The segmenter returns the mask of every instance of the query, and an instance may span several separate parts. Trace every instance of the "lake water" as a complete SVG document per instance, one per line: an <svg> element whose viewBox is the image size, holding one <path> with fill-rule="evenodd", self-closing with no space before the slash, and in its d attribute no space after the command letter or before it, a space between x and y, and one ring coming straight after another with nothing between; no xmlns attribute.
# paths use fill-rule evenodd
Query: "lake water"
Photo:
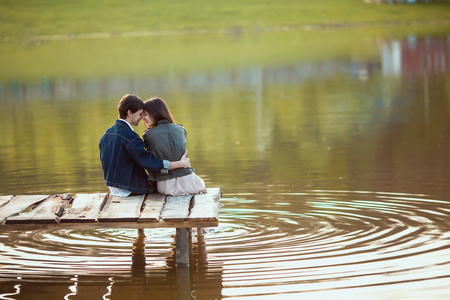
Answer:
<svg viewBox="0 0 450 300"><path fill-rule="evenodd" d="M222 187L223 195L219 228L210 228L203 237L194 234L189 269L174 268L174 229L145 229L145 236L138 236L137 230L80 230L0 232L0 299L330 299L442 299L450 297L450 159L450 36L411 29L407 34L366 34L362 28L356 33L349 29L308 32L285 32L133 38L102 40L71 40L0 44L1 61L0 74L0 195L106 192L99 160L98 141L103 133L115 121L117 104L123 94L132 93L145 99L158 95L166 100L175 117L188 130L188 147L192 165L209 187ZM140 134L144 128L142 124L135 130Z"/></svg>

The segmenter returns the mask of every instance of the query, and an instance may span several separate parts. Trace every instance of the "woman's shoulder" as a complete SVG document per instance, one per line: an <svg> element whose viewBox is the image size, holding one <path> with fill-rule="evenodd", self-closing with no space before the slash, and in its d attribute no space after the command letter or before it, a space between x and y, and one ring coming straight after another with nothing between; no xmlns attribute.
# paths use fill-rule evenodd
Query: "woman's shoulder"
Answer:
<svg viewBox="0 0 450 300"><path fill-rule="evenodd" d="M142 135L143 140L147 143L148 143L153 140L158 139L159 134L158 133L158 132L154 130L155 128L154 126L153 128L149 128L145 130L144 131Z"/></svg>
<svg viewBox="0 0 450 300"><path fill-rule="evenodd" d="M154 135L160 133L162 134L166 132L172 132L179 131L186 132L186 131L185 127L181 124L169 123L162 123L164 124L159 124L151 128L146 129L143 133L143 137L148 136Z"/></svg>
<svg viewBox="0 0 450 300"><path fill-rule="evenodd" d="M162 124L167 127L165 128L171 128L168 130L180 130L185 131L185 127L181 124L177 123L164 123L166 124ZM155 128L158 127L157 125Z"/></svg>
<svg viewBox="0 0 450 300"><path fill-rule="evenodd" d="M143 135L144 137L148 135L150 133L151 129L152 128L147 128L147 129L143 131Z"/></svg>
<svg viewBox="0 0 450 300"><path fill-rule="evenodd" d="M187 134L187 132L185 128L182 124L175 124L180 132L185 135Z"/></svg>

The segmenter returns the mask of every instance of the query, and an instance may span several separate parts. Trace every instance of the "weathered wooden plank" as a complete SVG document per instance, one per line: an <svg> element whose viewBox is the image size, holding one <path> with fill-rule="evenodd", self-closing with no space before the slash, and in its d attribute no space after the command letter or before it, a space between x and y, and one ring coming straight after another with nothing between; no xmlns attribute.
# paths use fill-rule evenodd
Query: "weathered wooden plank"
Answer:
<svg viewBox="0 0 450 300"><path fill-rule="evenodd" d="M207 193L203 194L197 194L192 201L192 208L189 215L188 220L195 221L220 220L219 219L221 204L220 202L221 192L220 188L208 188Z"/></svg>
<svg viewBox="0 0 450 300"><path fill-rule="evenodd" d="M144 207L142 211L139 219L138 222L157 222L159 221L161 217L161 213L165 204L166 196L161 194L149 194L145 200L144 203Z"/></svg>
<svg viewBox="0 0 450 300"><path fill-rule="evenodd" d="M109 195L106 203L103 209L98 217L98 222L118 222L137 221L139 218L142 205L146 195L140 195L124 197Z"/></svg>
<svg viewBox="0 0 450 300"><path fill-rule="evenodd" d="M144 200L144 196L137 196L138 200L135 204L132 197L106 197L105 203L105 207L102 211L104 214L101 222L92 221L81 223L79 220L75 221L55 223L15 223L7 222L0 225L0 230L37 230L41 229L48 230L73 229L75 230L113 228L173 228L214 227L218 226L218 214L220 207L220 202L221 192L219 188L215 189L209 188L207 194L196 195L192 201L191 196L183 197L168 197L170 203L164 205L164 195L156 194L151 194L146 205L141 213L142 220L138 219L140 209ZM26 208L49 197L41 195L34 196L23 195L14 197L4 207L0 207L0 217L5 215L11 217L22 212L22 215L27 214L27 212L23 213ZM73 214L69 210L81 208L84 204L89 205L89 201L81 198L90 196L81 196L77 195L72 206L64 216ZM213 209L214 213L209 213L205 206L214 204ZM190 202L192 207L190 215L186 219L186 214L189 210ZM164 209L166 212L166 219L161 218L161 214L164 215ZM58 207L58 214L62 211L63 207ZM133 211L133 217L129 217L130 213L126 211ZM156 216L159 210L161 213L158 220ZM123 206L119 203L112 203L127 201ZM37 212L38 206L31 210ZM72 212L82 216L81 212ZM94 197L100 194L90 194ZM164 208L160 210L163 204ZM107 204L109 200L109 204L107 208Z"/></svg>
<svg viewBox="0 0 450 300"><path fill-rule="evenodd" d="M52 195L40 203L34 208L31 211L20 214L17 216L7 218L6 223L58 223L61 215L63 214L65 208L69 203L71 196L63 195Z"/></svg>
<svg viewBox="0 0 450 300"><path fill-rule="evenodd" d="M181 196L167 196L165 205L161 214L161 218L165 221L181 221L186 219L189 215L190 203L193 196L191 195L185 195Z"/></svg>
<svg viewBox="0 0 450 300"><path fill-rule="evenodd" d="M4 205L10 201L13 197L12 195L4 195L0 196L0 207L4 206Z"/></svg>
<svg viewBox="0 0 450 300"><path fill-rule="evenodd" d="M212 227L218 227L218 221L214 220L208 221L191 221L187 220L174 222L161 220L158 222L138 222L134 221L114 222L97 222L75 223L55 223L51 224L29 223L11 224L7 223L0 226L0 231L7 230L18 230L22 231L35 230L64 230L62 229L78 230L113 229L117 229L162 228L179 228Z"/></svg>
<svg viewBox="0 0 450 300"><path fill-rule="evenodd" d="M44 200L50 196L48 195L18 195L20 196L13 197L10 201L0 208L0 223L4 222L6 218L19 214L31 205Z"/></svg>
<svg viewBox="0 0 450 300"><path fill-rule="evenodd" d="M105 204L108 194L104 193L98 193L96 194L76 194L73 200L72 205L62 217L60 221L61 223L76 222L91 222L96 221L98 215L101 209Z"/></svg>

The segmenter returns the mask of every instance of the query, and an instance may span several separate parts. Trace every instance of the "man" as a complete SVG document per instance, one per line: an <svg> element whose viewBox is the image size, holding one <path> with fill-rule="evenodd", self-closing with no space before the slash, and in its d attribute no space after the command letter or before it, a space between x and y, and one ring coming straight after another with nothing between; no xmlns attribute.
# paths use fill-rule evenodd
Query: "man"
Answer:
<svg viewBox="0 0 450 300"><path fill-rule="evenodd" d="M134 95L126 94L120 101L118 107L119 118L114 125L108 128L100 140L99 144L100 152L100 158L104 175L105 183L109 188L112 195L124 197L134 194L145 194L153 192L152 186L147 183L147 175L145 170L154 173L166 173L170 170L178 168L190 168L190 160L186 157L187 151L183 156L180 161L172 162L157 159L149 152L145 150L145 144L138 134L134 132L132 126L137 126L142 118L144 103L140 98Z"/></svg>

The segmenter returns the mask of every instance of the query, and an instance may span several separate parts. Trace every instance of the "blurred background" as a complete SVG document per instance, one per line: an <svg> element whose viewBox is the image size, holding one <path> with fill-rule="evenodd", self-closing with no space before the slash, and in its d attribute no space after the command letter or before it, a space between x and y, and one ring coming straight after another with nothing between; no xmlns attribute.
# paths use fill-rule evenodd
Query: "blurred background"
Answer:
<svg viewBox="0 0 450 300"><path fill-rule="evenodd" d="M447 156L450 143L450 3L446 1L255 1L228 1L224 3L205 1L0 1L0 195L107 192L99 159L98 140L117 117L117 103L125 93L134 93L144 100L158 95L166 101L178 123L187 128L189 157L193 166L209 187L222 187L225 206L221 212L221 226L196 245L210 254L200 264L213 273L213 292L206 285L204 297L276 297L274 293L315 297L338 291L345 297L371 294L376 299L402 291L410 298L449 295L444 279L448 279L450 164ZM5 275L0 278L0 294L14 293L22 300L30 294L14 287L25 283L16 276L26 269L33 289L43 282L36 277L63 274L67 284L88 273L90 263L108 265L97 272L111 272L116 281L127 275L135 232L108 230L92 232L15 233L1 233L0 267ZM158 292L165 298L169 286L177 286L172 264L173 257L164 250L173 242L170 231L146 234L158 246L146 246L147 262L162 268L141 273L146 280L137 284L144 289L150 277L166 276ZM80 255L80 259L60 261L56 269L51 259L63 248L67 256ZM86 281L98 280L105 291L112 281L105 277L89 277ZM138 283L134 282L109 297L118 299ZM80 245L90 244L90 253L76 254ZM41 252L43 240L53 246ZM44 285L57 286L52 277ZM142 123L135 130L141 135L144 129ZM191 283L200 280L191 273ZM374 254L380 260L371 264ZM87 254L92 262L83 262ZM103 256L106 243L108 258ZM372 286L380 286L375 294ZM124 243L117 250L117 241Z"/></svg>

